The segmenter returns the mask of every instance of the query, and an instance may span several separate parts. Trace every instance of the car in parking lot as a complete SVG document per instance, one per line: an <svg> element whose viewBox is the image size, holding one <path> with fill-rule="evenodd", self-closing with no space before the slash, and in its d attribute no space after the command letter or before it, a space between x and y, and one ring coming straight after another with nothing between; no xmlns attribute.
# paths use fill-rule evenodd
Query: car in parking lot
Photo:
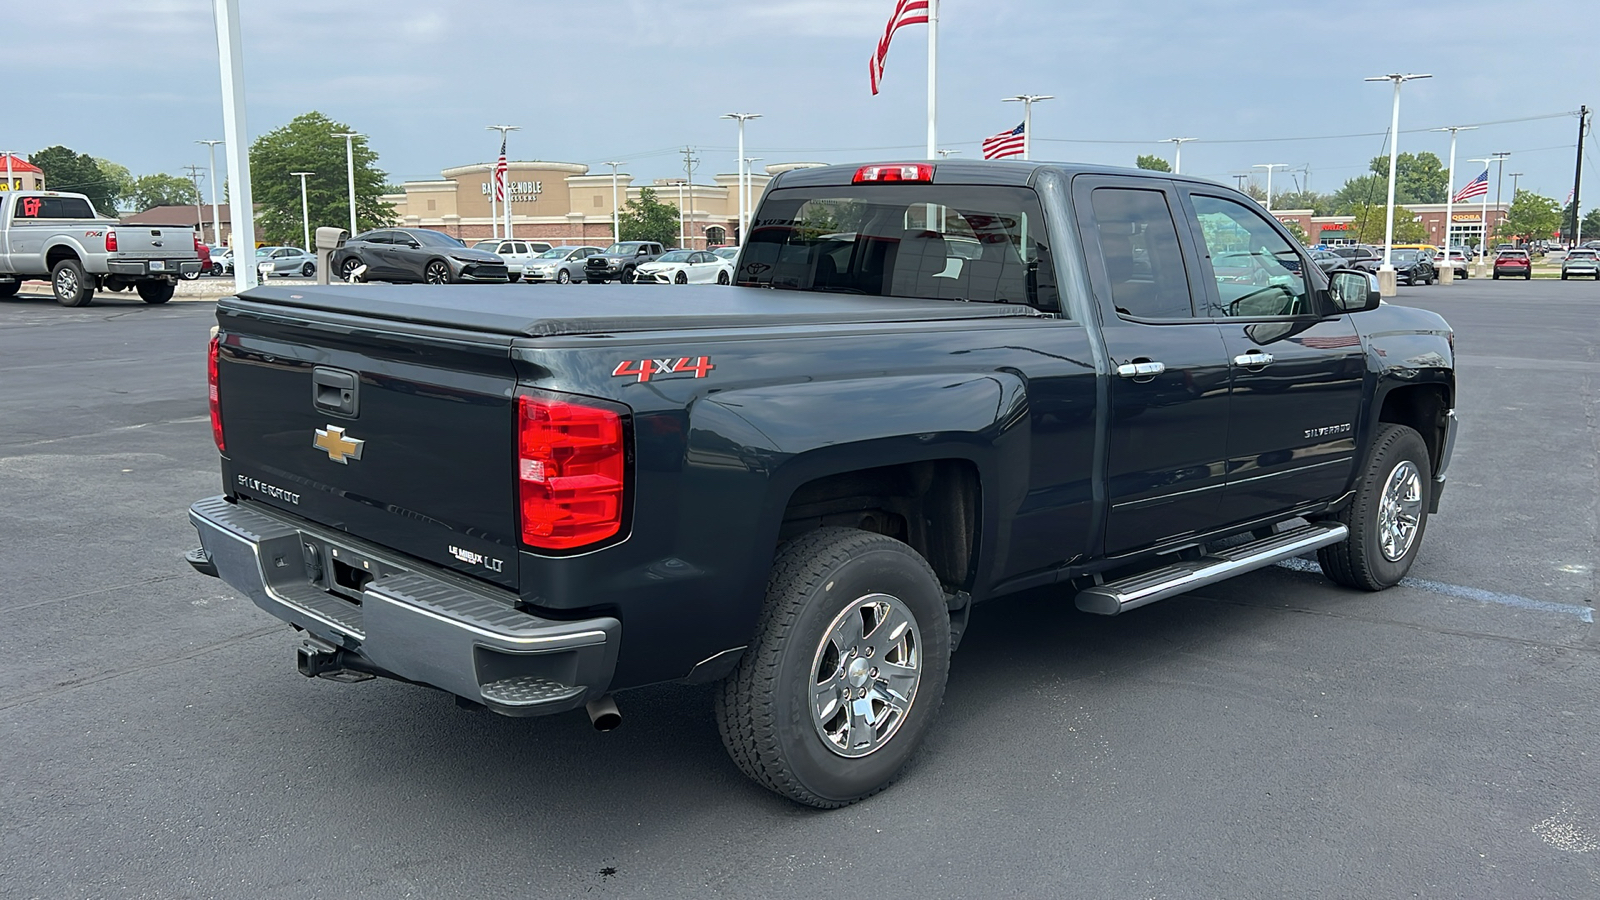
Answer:
<svg viewBox="0 0 1600 900"><path fill-rule="evenodd" d="M314 255L300 248L284 246L260 247L256 252L258 270L263 276L298 277L309 278L315 276L316 260Z"/></svg>
<svg viewBox="0 0 1600 900"><path fill-rule="evenodd" d="M334 254L331 262L332 270L343 281L373 281L443 283L505 283L510 279L506 263L496 254L468 247L457 239L441 232L422 228L383 228L362 233L352 238Z"/></svg>
<svg viewBox="0 0 1600 900"><path fill-rule="evenodd" d="M1592 277L1600 281L1600 251L1583 248L1578 248L1568 252L1562 263L1561 274L1562 280L1566 280L1570 277Z"/></svg>
<svg viewBox="0 0 1600 900"><path fill-rule="evenodd" d="M1344 258L1349 262L1347 267L1370 272L1376 272L1382 261L1381 253L1374 248L1364 245L1351 245L1334 248L1333 252Z"/></svg>
<svg viewBox="0 0 1600 900"><path fill-rule="evenodd" d="M1526 250L1505 249L1498 252L1494 261L1492 278L1498 280L1503 276L1508 277L1514 277L1519 276L1525 279L1531 279L1531 271L1532 261Z"/></svg>
<svg viewBox="0 0 1600 900"><path fill-rule="evenodd" d="M1397 279L1409 285L1430 284L1437 280L1437 272L1434 267L1432 254L1425 250L1413 249L1397 249L1391 251L1391 263L1395 270Z"/></svg>
<svg viewBox="0 0 1600 900"><path fill-rule="evenodd" d="M1311 259L1316 266L1326 273L1338 268L1349 268L1347 259L1332 250L1314 249L1310 251Z"/></svg>
<svg viewBox="0 0 1600 900"><path fill-rule="evenodd" d="M732 279L732 262L720 259L708 251L678 249L666 253L654 261L638 265L635 274L635 283L672 283L676 284L705 283L730 284Z"/></svg>
<svg viewBox="0 0 1600 900"><path fill-rule="evenodd" d="M539 255L551 249L550 243L515 239L490 239L476 242L472 249L493 253L501 258L507 265L509 281L515 282L524 276L527 265Z"/></svg>
<svg viewBox="0 0 1600 900"><path fill-rule="evenodd" d="M633 283L637 266L656 260L665 250L661 243L644 241L615 242L599 254L592 255L585 260L585 278L590 283L607 283L612 280L617 280L625 284Z"/></svg>
<svg viewBox="0 0 1600 900"><path fill-rule="evenodd" d="M603 252L602 248L591 246L574 246L565 245L549 248L527 263L524 270L524 279L531 283L551 282L565 284L585 281L584 264L589 257Z"/></svg>
<svg viewBox="0 0 1600 900"><path fill-rule="evenodd" d="M1469 265L1470 261L1466 252L1459 248L1452 248L1447 251L1441 250L1434 255L1434 265L1437 270L1443 271L1447 263L1453 271L1455 277L1463 280L1470 277Z"/></svg>

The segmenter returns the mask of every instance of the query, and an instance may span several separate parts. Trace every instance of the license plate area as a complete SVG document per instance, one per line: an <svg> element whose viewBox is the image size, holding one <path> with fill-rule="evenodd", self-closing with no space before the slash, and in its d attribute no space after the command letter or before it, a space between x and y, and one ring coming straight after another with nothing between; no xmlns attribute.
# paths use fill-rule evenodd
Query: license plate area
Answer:
<svg viewBox="0 0 1600 900"><path fill-rule="evenodd" d="M160 260L153 260L149 262L149 271L165 271L165 262Z"/></svg>

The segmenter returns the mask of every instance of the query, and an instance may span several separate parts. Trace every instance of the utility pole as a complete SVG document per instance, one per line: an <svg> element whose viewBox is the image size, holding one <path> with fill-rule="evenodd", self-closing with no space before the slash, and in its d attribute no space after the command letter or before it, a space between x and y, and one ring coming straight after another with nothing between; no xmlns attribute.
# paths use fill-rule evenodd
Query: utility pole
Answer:
<svg viewBox="0 0 1600 900"><path fill-rule="evenodd" d="M1581 180L1584 142L1587 123L1590 113L1586 105L1580 106L1577 148L1573 192L1573 227L1565 232L1574 236L1574 247L1581 239Z"/></svg>
<svg viewBox="0 0 1600 900"><path fill-rule="evenodd" d="M1173 174L1181 174L1181 148L1183 143L1194 141L1197 139L1190 137L1163 139L1162 143L1173 143L1175 146L1174 169Z"/></svg>
<svg viewBox="0 0 1600 900"><path fill-rule="evenodd" d="M1234 173L1232 177L1235 177L1236 181L1236 189L1242 193L1245 189L1245 182L1250 177L1248 173Z"/></svg>
<svg viewBox="0 0 1600 900"><path fill-rule="evenodd" d="M609 161L602 164L612 167L612 205L613 243L620 243L620 210L618 204L618 167L626 163L622 161Z"/></svg>
<svg viewBox="0 0 1600 900"><path fill-rule="evenodd" d="M1508 175L1513 178L1513 205L1519 192L1519 180L1523 175L1525 173L1514 172Z"/></svg>
<svg viewBox="0 0 1600 900"><path fill-rule="evenodd" d="M204 230L203 199L200 187L201 167L192 164L185 167L186 173L193 182L195 194L195 202L197 218L197 229L200 235L202 244L204 241Z"/></svg>
<svg viewBox="0 0 1600 900"><path fill-rule="evenodd" d="M684 240L693 241L694 215L693 208L694 200L692 178L692 173L699 160L692 156L693 148L688 146L682 149L685 162L685 182L688 192L688 208L686 212L688 219L688 229L684 236ZM694 249L687 246L685 249Z"/></svg>
<svg viewBox="0 0 1600 900"><path fill-rule="evenodd" d="M195 143L208 145L210 168L210 177L209 184L212 210L213 240L216 245L221 245L221 238L218 201L217 196L217 185L215 161L215 145L227 142L219 140L200 140Z"/></svg>

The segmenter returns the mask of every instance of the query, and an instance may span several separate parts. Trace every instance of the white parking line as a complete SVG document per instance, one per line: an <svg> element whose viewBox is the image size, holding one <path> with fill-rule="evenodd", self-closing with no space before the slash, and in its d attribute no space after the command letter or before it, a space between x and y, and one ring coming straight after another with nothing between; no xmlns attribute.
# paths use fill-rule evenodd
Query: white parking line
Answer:
<svg viewBox="0 0 1600 900"><path fill-rule="evenodd" d="M1590 607L1537 600L1512 594L1508 594L1414 578L1407 578L1400 581L1400 586L1413 588L1453 597L1520 608L1575 616L1587 624L1594 624L1593 611ZM1292 558L1279 562L1278 566L1295 571L1321 574L1321 567L1313 561L1299 558Z"/></svg>

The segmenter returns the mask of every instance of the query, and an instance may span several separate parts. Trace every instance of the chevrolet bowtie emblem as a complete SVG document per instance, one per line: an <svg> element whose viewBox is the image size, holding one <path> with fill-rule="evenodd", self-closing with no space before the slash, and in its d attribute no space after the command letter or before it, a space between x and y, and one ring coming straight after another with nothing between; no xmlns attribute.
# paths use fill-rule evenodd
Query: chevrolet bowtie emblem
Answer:
<svg viewBox="0 0 1600 900"><path fill-rule="evenodd" d="M360 460L365 441L346 436L343 428L331 425L326 429L316 429L313 446L326 452L332 461L342 464L347 464L347 459L352 458Z"/></svg>

